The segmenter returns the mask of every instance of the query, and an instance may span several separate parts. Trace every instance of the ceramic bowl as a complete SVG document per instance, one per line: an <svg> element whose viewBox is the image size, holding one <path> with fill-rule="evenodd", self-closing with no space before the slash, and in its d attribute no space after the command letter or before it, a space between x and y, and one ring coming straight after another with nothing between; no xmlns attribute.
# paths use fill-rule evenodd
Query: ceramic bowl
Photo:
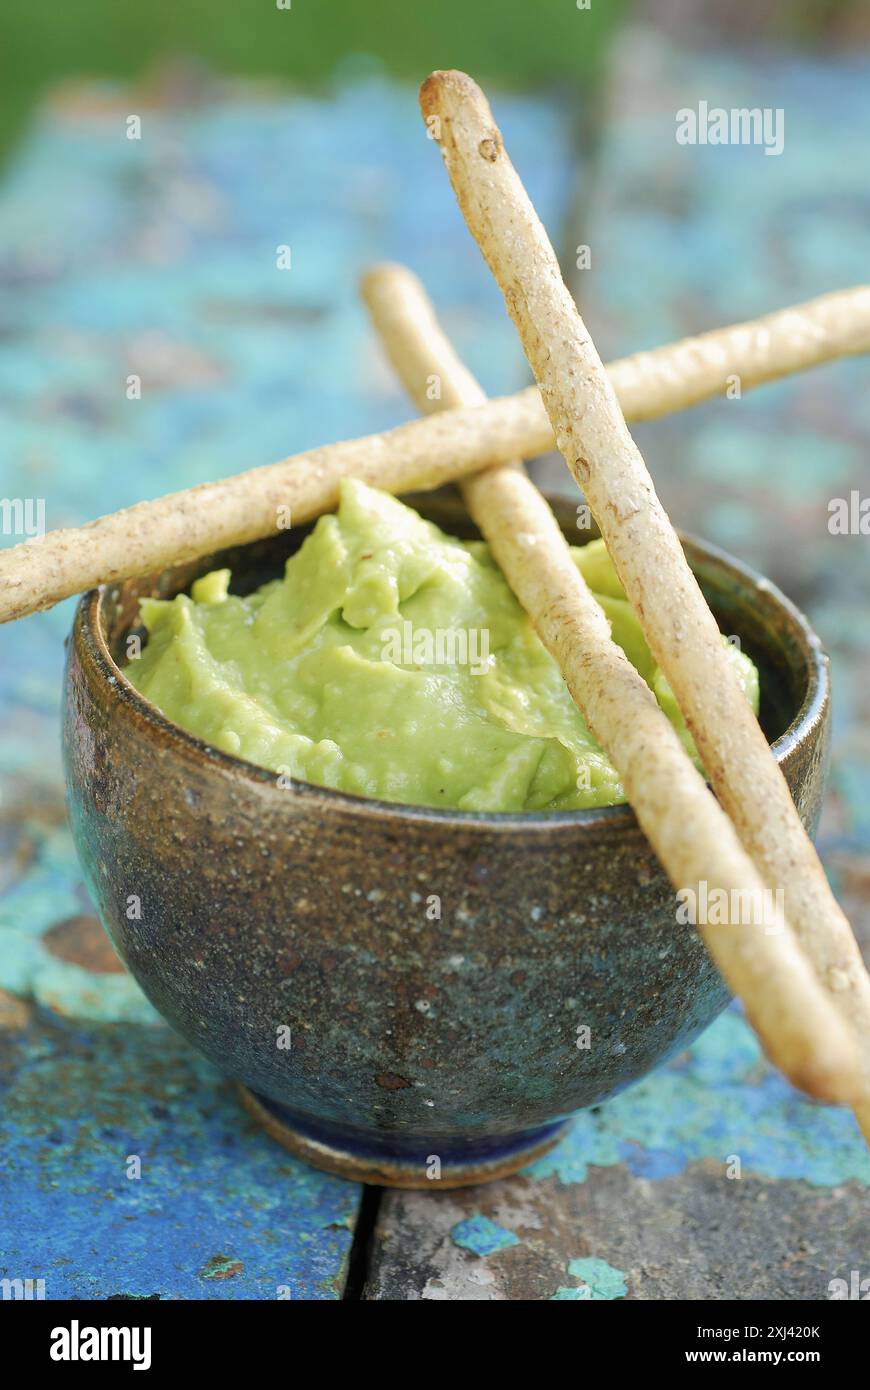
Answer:
<svg viewBox="0 0 870 1390"><path fill-rule="evenodd" d="M241 1086L246 1105L287 1147L318 1165L361 1180L400 1186L457 1185L512 1173L555 1142L571 1112L604 1100L685 1048L728 1002L724 985L693 929L676 922L674 896L628 806L553 814L502 815L423 809L365 799L308 785L279 786L275 774L224 754L171 724L127 682L123 669L124 642L143 594L173 595L210 567L230 565L240 592L278 574L306 527L145 579L93 591L80 600L68 649L64 745L70 819L89 890L119 955L162 1016ZM761 669L763 723L806 826L815 829L825 782L829 731L829 677L826 657L804 618L776 588L712 546L683 538L688 558L725 633L736 634ZM421 510L453 534L475 534L457 498L450 492L411 499ZM567 536L577 543L574 502L551 498Z"/></svg>

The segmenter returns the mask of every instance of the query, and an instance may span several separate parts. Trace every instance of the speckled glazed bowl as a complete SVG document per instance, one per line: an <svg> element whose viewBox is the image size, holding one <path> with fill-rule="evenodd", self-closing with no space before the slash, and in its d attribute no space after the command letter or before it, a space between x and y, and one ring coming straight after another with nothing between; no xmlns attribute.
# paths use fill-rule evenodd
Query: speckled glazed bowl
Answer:
<svg viewBox="0 0 870 1390"><path fill-rule="evenodd" d="M239 589L251 589L277 573L304 530L83 597L68 648L64 747L71 825L90 889L111 940L142 988L168 1021L241 1085L244 1101L270 1131L311 1162L358 1179L403 1186L456 1185L511 1173L555 1142L569 1113L612 1095L691 1042L726 1004L726 991L693 929L676 923L674 897L629 807L519 816L414 809L301 785L282 789L273 774L216 751L168 722L124 679L123 645L143 594L172 595L214 565L231 565ZM806 825L815 828L826 774L830 684L826 659L804 619L776 589L709 546L686 540L687 555L726 633L736 633L761 668L764 724ZM413 498L419 508L454 534L474 534L455 496ZM572 501L553 502L568 537L577 540ZM127 912L133 896L141 902L141 918Z"/></svg>

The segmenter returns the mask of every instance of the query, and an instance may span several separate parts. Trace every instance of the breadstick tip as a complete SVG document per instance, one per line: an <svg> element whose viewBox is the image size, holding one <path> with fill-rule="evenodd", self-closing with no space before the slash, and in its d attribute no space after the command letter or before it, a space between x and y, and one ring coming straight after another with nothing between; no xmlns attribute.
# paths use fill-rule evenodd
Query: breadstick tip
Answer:
<svg viewBox="0 0 870 1390"><path fill-rule="evenodd" d="M428 125L435 117L448 121L460 114L469 126L489 128L485 139L480 142L479 151L482 157L492 162L497 158L502 144L499 130L495 124L487 98L476 82L465 72L458 70L444 70L431 73L421 85L419 97L422 114ZM433 137L440 141L440 133Z"/></svg>
<svg viewBox="0 0 870 1390"><path fill-rule="evenodd" d="M409 279L416 279L408 269L400 263L385 261L375 263L364 271L359 280L359 288L362 299L366 301L372 291L382 283L390 280Z"/></svg>
<svg viewBox="0 0 870 1390"><path fill-rule="evenodd" d="M478 84L464 71L454 70L434 70L421 84L419 98L424 116L435 114L439 111L444 96L450 93L485 102L485 98Z"/></svg>

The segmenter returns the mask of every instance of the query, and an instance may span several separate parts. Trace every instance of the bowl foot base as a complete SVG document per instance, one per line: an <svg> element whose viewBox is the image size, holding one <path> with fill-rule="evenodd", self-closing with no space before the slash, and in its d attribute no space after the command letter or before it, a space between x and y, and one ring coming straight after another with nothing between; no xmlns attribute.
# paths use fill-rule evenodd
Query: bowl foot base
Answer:
<svg viewBox="0 0 870 1390"><path fill-rule="evenodd" d="M316 1135L304 1128L281 1106L238 1083L237 1091L243 1106L268 1134L294 1155L315 1167L357 1182L383 1187L430 1190L465 1187L510 1176L553 1148L570 1128L571 1120L560 1121L517 1136L506 1136L467 1153L446 1151L445 1142L431 1141L428 1154L425 1140L420 1155L382 1153L347 1145L339 1138L332 1138L326 1129Z"/></svg>

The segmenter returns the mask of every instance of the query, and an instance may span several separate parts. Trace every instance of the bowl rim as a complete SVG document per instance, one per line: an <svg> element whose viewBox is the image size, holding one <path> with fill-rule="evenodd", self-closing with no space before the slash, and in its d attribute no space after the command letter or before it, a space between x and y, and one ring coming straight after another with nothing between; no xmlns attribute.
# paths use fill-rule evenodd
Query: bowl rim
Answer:
<svg viewBox="0 0 870 1390"><path fill-rule="evenodd" d="M562 811L488 812L421 806L367 797L293 779L289 798L287 788L277 788L275 772L217 748L171 721L133 685L111 655L101 619L103 601L117 595L120 583L105 583L83 594L77 605L70 640L75 647L82 639L95 669L106 686L155 737L169 743L185 759L244 779L260 789L272 788L292 814L292 803L300 799L313 809L345 815L399 821L411 826L435 825L470 832L538 832L588 828L615 834L638 826L630 803ZM717 545L686 532L678 531L680 541L739 578L749 588L763 593L785 613L796 630L806 662L807 684L803 699L792 721L770 746L779 766L814 727L830 697L830 664L820 639L803 613L773 582ZM565 496L544 494L557 511Z"/></svg>

